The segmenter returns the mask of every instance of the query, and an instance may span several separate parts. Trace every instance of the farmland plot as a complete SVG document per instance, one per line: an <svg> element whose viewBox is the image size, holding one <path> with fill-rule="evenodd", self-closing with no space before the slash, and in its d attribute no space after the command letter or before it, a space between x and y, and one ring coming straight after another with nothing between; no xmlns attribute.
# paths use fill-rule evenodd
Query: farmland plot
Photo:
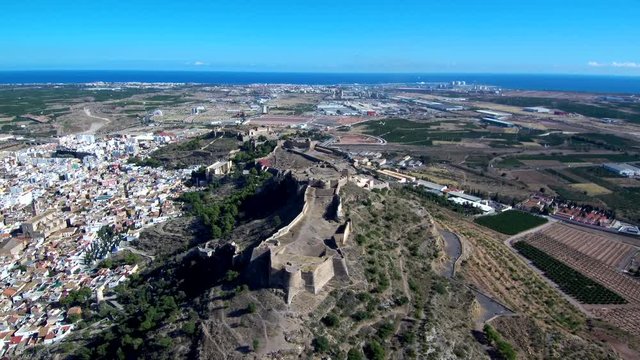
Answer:
<svg viewBox="0 0 640 360"><path fill-rule="evenodd" d="M520 241L513 245L522 255L531 260L533 264L541 270L565 292L584 304L622 304L627 303L622 297L598 283L590 279L540 250L524 241Z"/></svg>
<svg viewBox="0 0 640 360"><path fill-rule="evenodd" d="M593 233L576 229L562 224L554 224L540 232L588 256L614 267L622 268L631 257L637 252L637 248L631 245L610 239L602 235L597 235Z"/></svg>

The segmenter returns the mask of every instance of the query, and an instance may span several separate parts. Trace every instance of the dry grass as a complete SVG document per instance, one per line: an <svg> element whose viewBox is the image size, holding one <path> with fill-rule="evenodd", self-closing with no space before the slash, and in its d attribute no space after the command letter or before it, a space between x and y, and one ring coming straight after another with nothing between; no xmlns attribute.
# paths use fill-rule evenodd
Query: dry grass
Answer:
<svg viewBox="0 0 640 360"><path fill-rule="evenodd" d="M594 183L578 183L574 184L568 185L573 189L583 192L585 192L590 196L595 196L609 194L612 192L608 189Z"/></svg>
<svg viewBox="0 0 640 360"><path fill-rule="evenodd" d="M472 223L446 210L434 207L431 211L437 222L450 227L468 240L473 249L472 257L461 267L461 272L467 280L494 297L501 300L514 310L529 317L538 319L550 325L554 325L565 330L576 330L582 328L585 323L585 316L564 298L511 250L502 242L507 237Z"/></svg>

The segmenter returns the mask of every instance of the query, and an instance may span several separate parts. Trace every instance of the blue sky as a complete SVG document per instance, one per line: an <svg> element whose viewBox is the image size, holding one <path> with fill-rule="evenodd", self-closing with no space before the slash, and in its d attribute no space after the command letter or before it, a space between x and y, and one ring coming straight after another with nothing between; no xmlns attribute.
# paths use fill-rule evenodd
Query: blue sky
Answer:
<svg viewBox="0 0 640 360"><path fill-rule="evenodd" d="M111 0L23 0L3 2L0 13L0 70L49 69L115 69L350 72L495 72L518 73L570 73L640 75L640 0L538 0L534 1L498 0L415 1L411 0L379 1L322 0L270 1L239 0L227 1L187 0L183 1Z"/></svg>

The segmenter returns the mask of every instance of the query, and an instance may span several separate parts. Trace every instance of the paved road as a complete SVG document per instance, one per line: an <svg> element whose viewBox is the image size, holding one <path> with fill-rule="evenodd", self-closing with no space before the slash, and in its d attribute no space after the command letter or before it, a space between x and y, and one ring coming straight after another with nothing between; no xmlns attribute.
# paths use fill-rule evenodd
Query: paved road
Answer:
<svg viewBox="0 0 640 360"><path fill-rule="evenodd" d="M444 249L449 258L441 275L451 278L455 275L455 263L462 254L462 247L461 242L457 235L451 232L444 230L439 230L439 232L443 238L445 242L445 247Z"/></svg>
<svg viewBox="0 0 640 360"><path fill-rule="evenodd" d="M492 298L486 294L476 289L465 284L462 284L473 292L480 306L481 310L480 318L477 323L479 329L482 327L486 321L490 320L499 316L510 316L515 315L515 313L498 301ZM454 233L444 230L438 230L445 242L445 251L450 258L446 265L442 275L451 279L455 274L455 264L456 262L462 254L462 244L460 238Z"/></svg>

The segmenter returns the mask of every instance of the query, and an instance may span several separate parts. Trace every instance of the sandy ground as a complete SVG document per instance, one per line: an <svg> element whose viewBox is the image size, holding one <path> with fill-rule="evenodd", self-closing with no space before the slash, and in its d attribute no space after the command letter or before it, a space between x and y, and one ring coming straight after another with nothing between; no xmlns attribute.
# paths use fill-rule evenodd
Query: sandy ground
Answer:
<svg viewBox="0 0 640 360"><path fill-rule="evenodd" d="M110 119L93 115L90 108L85 107L84 110L85 115L93 119L101 120L101 122L92 122L90 125L89 129L83 132L85 134L94 134L102 128L107 125L111 123Z"/></svg>

